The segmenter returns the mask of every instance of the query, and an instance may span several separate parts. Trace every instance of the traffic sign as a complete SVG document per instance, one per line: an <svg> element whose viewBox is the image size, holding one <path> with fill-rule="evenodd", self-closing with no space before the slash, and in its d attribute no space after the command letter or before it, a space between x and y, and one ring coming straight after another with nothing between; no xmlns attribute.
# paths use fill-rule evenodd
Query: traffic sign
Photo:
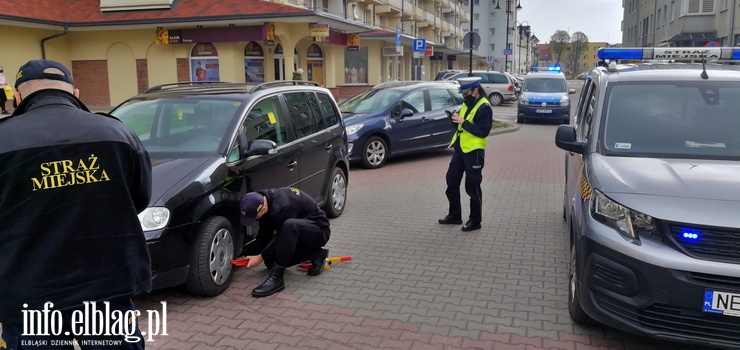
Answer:
<svg viewBox="0 0 740 350"><path fill-rule="evenodd" d="M396 46L401 46L401 28L402 27L398 26L396 28Z"/></svg>
<svg viewBox="0 0 740 350"><path fill-rule="evenodd" d="M493 61L493 56L489 56L491 55L487 56L487 62L490 63Z"/></svg>
<svg viewBox="0 0 740 350"><path fill-rule="evenodd" d="M414 39L413 42L413 51L416 52L425 52L426 48L426 43L425 39L421 38L419 39Z"/></svg>
<svg viewBox="0 0 740 350"><path fill-rule="evenodd" d="M427 46L425 52L425 56L432 56L434 52L433 50L433 46Z"/></svg>
<svg viewBox="0 0 740 350"><path fill-rule="evenodd" d="M514 50L511 49L504 49L503 52L504 55L512 55L512 51Z"/></svg>

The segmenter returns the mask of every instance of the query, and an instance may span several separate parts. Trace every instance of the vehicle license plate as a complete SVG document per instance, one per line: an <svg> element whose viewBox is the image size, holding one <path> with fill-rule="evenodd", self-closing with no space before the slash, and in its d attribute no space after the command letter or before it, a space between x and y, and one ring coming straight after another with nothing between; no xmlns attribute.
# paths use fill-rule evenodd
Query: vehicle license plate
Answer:
<svg viewBox="0 0 740 350"><path fill-rule="evenodd" d="M740 317L740 294L731 293L709 290L705 290L703 307L703 311L709 313L720 314L730 316Z"/></svg>
<svg viewBox="0 0 740 350"><path fill-rule="evenodd" d="M538 113L542 113L547 114L552 113L552 110L546 109L537 109L536 112Z"/></svg>

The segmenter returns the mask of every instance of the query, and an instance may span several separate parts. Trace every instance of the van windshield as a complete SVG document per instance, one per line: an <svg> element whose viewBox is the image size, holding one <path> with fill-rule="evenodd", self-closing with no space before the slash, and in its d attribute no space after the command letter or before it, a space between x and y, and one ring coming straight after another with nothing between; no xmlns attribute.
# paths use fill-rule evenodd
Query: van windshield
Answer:
<svg viewBox="0 0 740 350"><path fill-rule="evenodd" d="M153 153L217 153L220 144L227 135L227 130L234 118L241 103L229 100L201 99L173 99L163 98L148 100L132 100L122 105L111 113L134 131L142 141L148 152Z"/></svg>
<svg viewBox="0 0 740 350"><path fill-rule="evenodd" d="M607 99L604 110L606 117L603 129L604 148L614 153L636 156L650 155L671 158L708 159L740 159L740 113L740 82L697 81L686 82L615 83L606 91Z"/></svg>
<svg viewBox="0 0 740 350"><path fill-rule="evenodd" d="M559 92L566 93L567 91L566 81L563 79L534 78L533 78L530 77L525 79L524 83L524 87L523 91L526 92L546 93Z"/></svg>

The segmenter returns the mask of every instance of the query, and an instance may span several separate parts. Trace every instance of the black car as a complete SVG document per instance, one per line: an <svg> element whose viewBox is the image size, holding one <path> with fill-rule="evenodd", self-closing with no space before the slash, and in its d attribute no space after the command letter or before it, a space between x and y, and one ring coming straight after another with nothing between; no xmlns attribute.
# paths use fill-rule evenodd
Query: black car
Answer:
<svg viewBox="0 0 740 350"><path fill-rule="evenodd" d="M445 111L458 111L464 100L459 91L459 84L455 81L424 82L416 81L385 82L342 102L339 107L345 117L350 145L349 158L351 162L357 162L368 168L378 168L384 165L388 157L436 149L446 148L450 143L455 126Z"/></svg>
<svg viewBox="0 0 740 350"><path fill-rule="evenodd" d="M314 83L286 81L252 85L233 83L179 83L157 86L124 102L110 112L138 133L151 158L153 178L151 204L138 216L148 242L151 257L154 288L160 288L185 284L192 294L212 296L219 294L227 288L232 276L231 260L247 247L257 226L245 228L240 225L239 199L249 191L286 186L298 187L319 202L329 217L338 217L344 211L348 180L347 135L339 109L330 91Z"/></svg>

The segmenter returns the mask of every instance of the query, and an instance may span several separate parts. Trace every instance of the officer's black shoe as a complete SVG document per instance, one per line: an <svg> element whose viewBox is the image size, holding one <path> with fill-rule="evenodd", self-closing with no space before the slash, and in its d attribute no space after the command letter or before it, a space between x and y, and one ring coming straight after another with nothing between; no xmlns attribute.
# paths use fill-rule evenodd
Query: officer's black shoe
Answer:
<svg viewBox="0 0 740 350"><path fill-rule="evenodd" d="M479 223L474 223L470 221L468 221L462 226L461 230L464 231L470 231L477 230L481 229L481 224Z"/></svg>
<svg viewBox="0 0 740 350"><path fill-rule="evenodd" d="M7 115L10 113L6 110L2 110L1 114L2 113L3 115Z"/></svg>
<svg viewBox="0 0 740 350"><path fill-rule="evenodd" d="M448 215L438 220L439 224L447 225L456 224L462 224L462 219L453 217L453 216Z"/></svg>
<svg viewBox="0 0 740 350"><path fill-rule="evenodd" d="M252 296L257 297L265 297L276 293L281 291L285 288L283 276L285 271L285 267L275 264L272 269L267 279L261 284L252 291Z"/></svg>
<svg viewBox="0 0 740 350"><path fill-rule="evenodd" d="M307 274L310 276L316 276L322 273L324 269L326 261L329 253L328 249L324 249L322 248L316 260L311 260L312 267L308 269Z"/></svg>

